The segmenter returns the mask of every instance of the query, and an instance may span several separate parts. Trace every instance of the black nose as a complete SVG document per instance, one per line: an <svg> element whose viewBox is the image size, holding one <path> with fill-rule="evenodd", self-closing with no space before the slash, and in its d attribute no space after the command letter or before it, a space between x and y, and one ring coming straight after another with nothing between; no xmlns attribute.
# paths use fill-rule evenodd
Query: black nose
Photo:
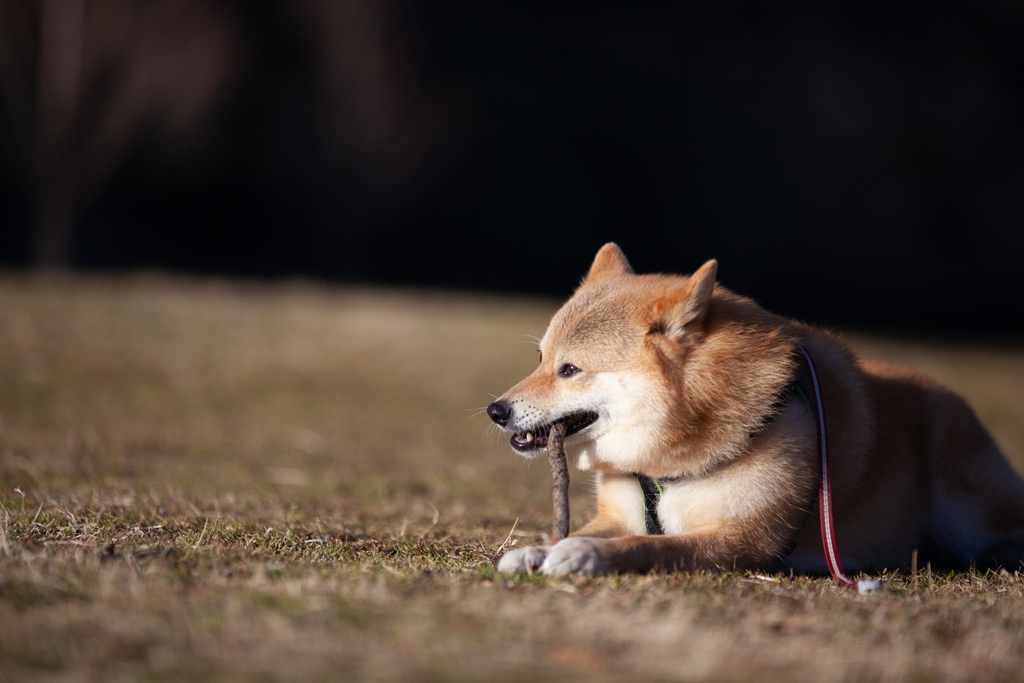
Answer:
<svg viewBox="0 0 1024 683"><path fill-rule="evenodd" d="M511 416L511 410L508 404L500 400L494 402L488 406L487 413L492 420L497 424L504 427L508 422Z"/></svg>

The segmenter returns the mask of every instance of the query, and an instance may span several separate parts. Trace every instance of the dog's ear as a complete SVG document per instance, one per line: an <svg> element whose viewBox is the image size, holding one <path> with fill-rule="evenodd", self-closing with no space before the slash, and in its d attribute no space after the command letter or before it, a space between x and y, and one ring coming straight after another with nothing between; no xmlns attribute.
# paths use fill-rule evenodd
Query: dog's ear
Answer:
<svg viewBox="0 0 1024 683"><path fill-rule="evenodd" d="M673 339L682 340L688 333L702 329L714 289L717 270L717 261L709 260L686 281L669 289L655 304L655 322L651 329Z"/></svg>
<svg viewBox="0 0 1024 683"><path fill-rule="evenodd" d="M634 273L621 249L614 242L609 242L600 249L583 283L590 284L615 276Z"/></svg>

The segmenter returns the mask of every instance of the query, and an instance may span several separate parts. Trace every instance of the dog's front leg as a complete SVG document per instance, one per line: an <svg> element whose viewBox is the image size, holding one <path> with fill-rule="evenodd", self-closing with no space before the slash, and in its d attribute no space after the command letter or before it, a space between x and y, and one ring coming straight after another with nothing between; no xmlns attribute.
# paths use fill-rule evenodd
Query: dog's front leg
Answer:
<svg viewBox="0 0 1024 683"><path fill-rule="evenodd" d="M550 548L545 559L538 569L541 573L551 575L579 574L584 575L600 575L614 572L605 556L607 552L602 552L603 547L610 543L612 539L606 539L582 536L574 536L562 540Z"/></svg>
<svg viewBox="0 0 1024 683"><path fill-rule="evenodd" d="M514 549L504 554L498 562L497 568L500 573L509 574L523 573L532 574L541 567L550 551L551 546L526 546L526 547Z"/></svg>
<svg viewBox="0 0 1024 683"><path fill-rule="evenodd" d="M498 563L497 569L500 573L509 574L525 573L532 574L538 571L545 574L554 575L579 574L596 575L610 573L597 545L605 539L586 537L569 537L551 546L529 546L512 550L502 556Z"/></svg>
<svg viewBox="0 0 1024 683"><path fill-rule="evenodd" d="M628 533L623 523L606 511L599 512L595 518L565 539L552 546L529 546L509 551L498 561L498 571L505 574L542 572L552 574L580 573L595 574L605 573L602 563L597 555L587 552L588 543L577 543L576 540L592 541L624 536ZM562 567L566 562L574 568L563 571L548 571L543 568L553 548L559 548L555 566ZM574 562L573 557L579 558Z"/></svg>
<svg viewBox="0 0 1024 683"><path fill-rule="evenodd" d="M682 570L723 568L740 569L758 564L754 558L746 557L739 547L732 547L728 540L714 535L671 536L627 536L611 539L575 536L563 540L550 547L538 571L551 575L598 575L625 572L677 571Z"/></svg>
<svg viewBox="0 0 1024 683"><path fill-rule="evenodd" d="M529 546L512 550L503 555L499 561L497 567L499 572L508 574L521 573L527 573L531 574L539 570L544 571L542 567L554 547L559 547L568 541L573 541L579 537L591 540L621 536L625 533L620 525L605 521L594 520L567 538L554 545L536 546ZM564 554L571 547L581 546L574 542L559 551ZM544 572L547 573L581 573L574 569L568 572ZM592 571L585 572L595 574L604 572Z"/></svg>

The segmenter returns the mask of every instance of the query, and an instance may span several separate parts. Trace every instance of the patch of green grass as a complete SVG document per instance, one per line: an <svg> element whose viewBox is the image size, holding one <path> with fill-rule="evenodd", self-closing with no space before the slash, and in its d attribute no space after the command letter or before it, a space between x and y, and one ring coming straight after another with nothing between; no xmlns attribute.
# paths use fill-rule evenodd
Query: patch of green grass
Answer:
<svg viewBox="0 0 1024 683"><path fill-rule="evenodd" d="M0 624L0 660L0 680L306 681L337 680L511 681L700 680L1019 680L1024 658L1024 575L1001 573L885 575L883 592L861 598L825 579L736 573L588 578L503 577L493 567L503 548L543 541L551 516L548 468L516 458L480 412L491 399L529 371L536 360L527 336L542 334L554 302L319 287L306 284L258 285L144 276L53 280L0 276ZM915 364L967 396L1018 467L1024 463L1024 350L904 343L858 336L853 343L872 355ZM576 475L570 492L574 524L585 518L591 504L585 479Z"/></svg>

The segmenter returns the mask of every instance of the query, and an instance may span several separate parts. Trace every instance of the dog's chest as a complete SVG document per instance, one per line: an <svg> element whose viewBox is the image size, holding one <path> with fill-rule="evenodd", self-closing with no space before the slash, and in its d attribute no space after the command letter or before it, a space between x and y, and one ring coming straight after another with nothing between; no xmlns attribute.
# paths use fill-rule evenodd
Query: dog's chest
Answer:
<svg viewBox="0 0 1024 683"><path fill-rule="evenodd" d="M652 505L664 534L684 534L713 532L730 522L755 514L761 497L756 487L745 477L737 477L722 474L710 477L659 482L661 491L657 501L646 500L640 482L632 475L604 476L599 485L599 497L602 504L615 509L617 516L630 533L640 535L647 534L647 509Z"/></svg>
<svg viewBox="0 0 1024 683"><path fill-rule="evenodd" d="M719 529L726 521L743 515L746 507L735 489L735 483L725 478L705 478L698 480L683 480L663 483L661 496L657 506L657 515L665 534L683 534L713 532Z"/></svg>

